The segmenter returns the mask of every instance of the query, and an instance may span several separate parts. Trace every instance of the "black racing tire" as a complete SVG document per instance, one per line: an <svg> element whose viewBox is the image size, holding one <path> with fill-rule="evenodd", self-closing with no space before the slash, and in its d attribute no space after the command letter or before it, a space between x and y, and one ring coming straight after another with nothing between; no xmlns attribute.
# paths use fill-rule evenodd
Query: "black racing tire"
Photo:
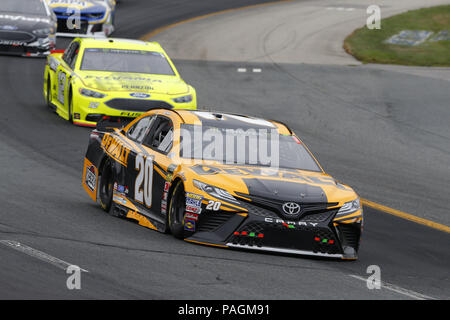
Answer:
<svg viewBox="0 0 450 320"><path fill-rule="evenodd" d="M69 117L69 122L72 123L73 123L73 99L72 88L70 88L69 93L68 103L69 103L68 109Z"/></svg>
<svg viewBox="0 0 450 320"><path fill-rule="evenodd" d="M53 103L52 105L51 98L51 84L50 75L48 75L47 84L46 97L46 101L47 105L50 109L54 110Z"/></svg>
<svg viewBox="0 0 450 320"><path fill-rule="evenodd" d="M99 189L99 198L101 206L106 212L110 212L112 205L114 178L113 168L109 159L107 159L104 164L102 169L102 173L100 178Z"/></svg>
<svg viewBox="0 0 450 320"><path fill-rule="evenodd" d="M182 182L179 180L173 190L169 206L169 212L168 216L170 231L174 237L180 239L184 239L188 237L194 233L184 229L184 219L186 203L184 186Z"/></svg>

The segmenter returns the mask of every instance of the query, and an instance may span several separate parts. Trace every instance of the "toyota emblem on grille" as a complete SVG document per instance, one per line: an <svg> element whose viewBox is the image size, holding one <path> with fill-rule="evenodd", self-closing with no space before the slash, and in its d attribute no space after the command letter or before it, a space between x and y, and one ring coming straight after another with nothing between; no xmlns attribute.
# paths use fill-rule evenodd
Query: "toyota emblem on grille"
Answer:
<svg viewBox="0 0 450 320"><path fill-rule="evenodd" d="M289 215L295 215L299 213L301 209L300 205L296 203L292 202L287 202L283 204L282 208L285 213Z"/></svg>

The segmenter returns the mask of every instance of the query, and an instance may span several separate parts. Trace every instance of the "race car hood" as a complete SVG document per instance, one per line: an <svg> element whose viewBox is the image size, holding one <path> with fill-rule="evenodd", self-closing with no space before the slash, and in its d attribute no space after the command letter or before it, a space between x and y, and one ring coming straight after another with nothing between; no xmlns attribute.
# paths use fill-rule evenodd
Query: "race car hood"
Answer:
<svg viewBox="0 0 450 320"><path fill-rule="evenodd" d="M0 30L13 31L22 31L31 32L35 30L52 27L54 26L54 22L47 16L34 15L24 14L17 14L9 12L2 12L0 9Z"/></svg>
<svg viewBox="0 0 450 320"><path fill-rule="evenodd" d="M100 75L94 71L81 71L79 74L81 79L86 86L94 90L109 91L117 91L135 93L157 93L175 95L186 93L189 91L188 85L181 79L175 76L164 76L147 74L125 73L103 73Z"/></svg>
<svg viewBox="0 0 450 320"><path fill-rule="evenodd" d="M94 1L78 0L47 0L49 7L53 9L57 14L60 12L67 12L67 10L80 10L80 13L102 12L106 11L106 6L99 2Z"/></svg>
<svg viewBox="0 0 450 320"><path fill-rule="evenodd" d="M349 187L341 184L336 181L330 176L321 172L314 172L291 169L275 169L264 167L245 166L195 165L189 168L193 171L195 179L200 181L226 190L239 196L249 195L283 201L299 201L307 203L342 203L353 200L357 197L356 193Z"/></svg>

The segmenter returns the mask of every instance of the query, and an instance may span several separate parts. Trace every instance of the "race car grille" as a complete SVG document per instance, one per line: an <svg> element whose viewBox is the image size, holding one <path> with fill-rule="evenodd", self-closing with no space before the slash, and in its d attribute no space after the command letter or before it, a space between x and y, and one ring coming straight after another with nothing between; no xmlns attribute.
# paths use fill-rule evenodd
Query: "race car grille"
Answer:
<svg viewBox="0 0 450 320"><path fill-rule="evenodd" d="M327 227L317 227L299 224L295 223L290 225L283 223L249 222L241 227L230 237L229 242L235 245L278 248L307 251L311 251L315 253L337 254L341 253L341 249L335 233Z"/></svg>
<svg viewBox="0 0 450 320"><path fill-rule="evenodd" d="M337 243L336 237L334 233L330 230L326 229L319 229L315 234L314 239L315 239L313 248L313 252L318 253L316 252L322 253L335 254L340 253L340 249Z"/></svg>
<svg viewBox="0 0 450 320"><path fill-rule="evenodd" d="M264 223L258 222L254 222L248 224L244 226L236 233L231 237L230 242L236 245L241 245L262 247L263 237L260 237L260 235L264 235Z"/></svg>
<svg viewBox="0 0 450 320"><path fill-rule="evenodd" d="M144 112L149 110L158 108L167 109L172 109L171 105L163 101L152 100L134 99L128 99L116 98L118 99L113 99L106 102L106 105L111 108L120 110L129 111L133 111Z"/></svg>
<svg viewBox="0 0 450 320"><path fill-rule="evenodd" d="M241 231L247 231L248 233L252 233L259 234L264 232L264 226L265 224L261 222L252 222L254 223L250 223L241 228Z"/></svg>
<svg viewBox="0 0 450 320"><path fill-rule="evenodd" d="M77 27L79 28L73 28L69 27L67 19L63 19L59 18L57 20L57 32L60 33L64 33L83 34L87 34L88 24L85 20L80 22L80 26Z"/></svg>
<svg viewBox="0 0 450 320"><path fill-rule="evenodd" d="M240 203L240 207L247 209L250 214L253 214L257 216L263 217L267 217L278 218L278 215L276 214L272 211L256 205L250 204L252 203L245 202L241 200Z"/></svg>
<svg viewBox="0 0 450 320"><path fill-rule="evenodd" d="M359 225L358 227L346 224L341 224L337 226L337 228L341 237L341 241L343 246L349 246L353 248L357 251L358 249L359 244L360 232Z"/></svg>
<svg viewBox="0 0 450 320"><path fill-rule="evenodd" d="M25 42L29 42L35 39L35 38L36 37L29 33L20 31L6 31L2 30L1 32L0 30L0 40L14 41Z"/></svg>
<svg viewBox="0 0 450 320"><path fill-rule="evenodd" d="M225 223L232 217L236 214L232 213L228 213L224 212L214 213L205 212L204 214L203 211L199 218L198 225L198 231L203 231L210 232L215 230L221 226Z"/></svg>
<svg viewBox="0 0 450 320"><path fill-rule="evenodd" d="M287 201L282 201L273 199L269 199L256 196L237 193L239 195L252 200L251 202L240 197L238 197L241 203L241 207L246 208L252 214L264 217L279 217L283 219L295 221L299 220L304 221L322 222L327 220L336 210L327 208L335 206L339 203L299 203L302 209L301 215L293 218L285 215L282 211L282 206Z"/></svg>
<svg viewBox="0 0 450 320"><path fill-rule="evenodd" d="M301 221L310 222L322 222L326 221L333 215L338 211L336 210L327 210L319 213L311 214L306 215L301 218Z"/></svg>
<svg viewBox="0 0 450 320"><path fill-rule="evenodd" d="M99 20L103 18L105 14L104 12L96 12L87 14L82 13L81 15L81 19L94 20Z"/></svg>
<svg viewBox="0 0 450 320"><path fill-rule="evenodd" d="M8 54L13 55L17 55L38 54L44 54L47 50L42 48L36 47L17 46L7 45L0 45L0 53Z"/></svg>
<svg viewBox="0 0 450 320"><path fill-rule="evenodd" d="M81 21L95 20L99 20L104 18L105 12L93 12L85 13L83 12L79 14L79 17ZM58 19L58 24L60 20L66 20L70 17L73 16L73 13L69 11L70 12L58 10L54 10L55 14L56 14Z"/></svg>

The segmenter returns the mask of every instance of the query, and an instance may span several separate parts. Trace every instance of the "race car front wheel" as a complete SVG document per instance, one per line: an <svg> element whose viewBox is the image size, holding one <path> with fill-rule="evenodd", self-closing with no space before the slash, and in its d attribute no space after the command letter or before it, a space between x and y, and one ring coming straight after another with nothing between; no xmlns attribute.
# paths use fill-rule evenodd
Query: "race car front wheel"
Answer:
<svg viewBox="0 0 450 320"><path fill-rule="evenodd" d="M112 205L113 189L113 178L114 180L113 173L111 163L109 160L106 160L103 167L101 176L100 180L99 191L99 195L100 203L102 207L106 212L110 211Z"/></svg>
<svg viewBox="0 0 450 320"><path fill-rule="evenodd" d="M183 239L189 236L194 232L185 230L184 225L184 219L186 203L185 195L185 191L182 182L178 181L172 193L169 208L169 225L171 232L173 236L179 239Z"/></svg>
<svg viewBox="0 0 450 320"><path fill-rule="evenodd" d="M69 97L68 101L69 105L68 111L69 115L69 122L72 123L73 123L73 97L72 90L70 87L69 93Z"/></svg>
<svg viewBox="0 0 450 320"><path fill-rule="evenodd" d="M47 106L53 110L55 109L51 101L51 85L50 74L48 77L47 83L46 98Z"/></svg>

